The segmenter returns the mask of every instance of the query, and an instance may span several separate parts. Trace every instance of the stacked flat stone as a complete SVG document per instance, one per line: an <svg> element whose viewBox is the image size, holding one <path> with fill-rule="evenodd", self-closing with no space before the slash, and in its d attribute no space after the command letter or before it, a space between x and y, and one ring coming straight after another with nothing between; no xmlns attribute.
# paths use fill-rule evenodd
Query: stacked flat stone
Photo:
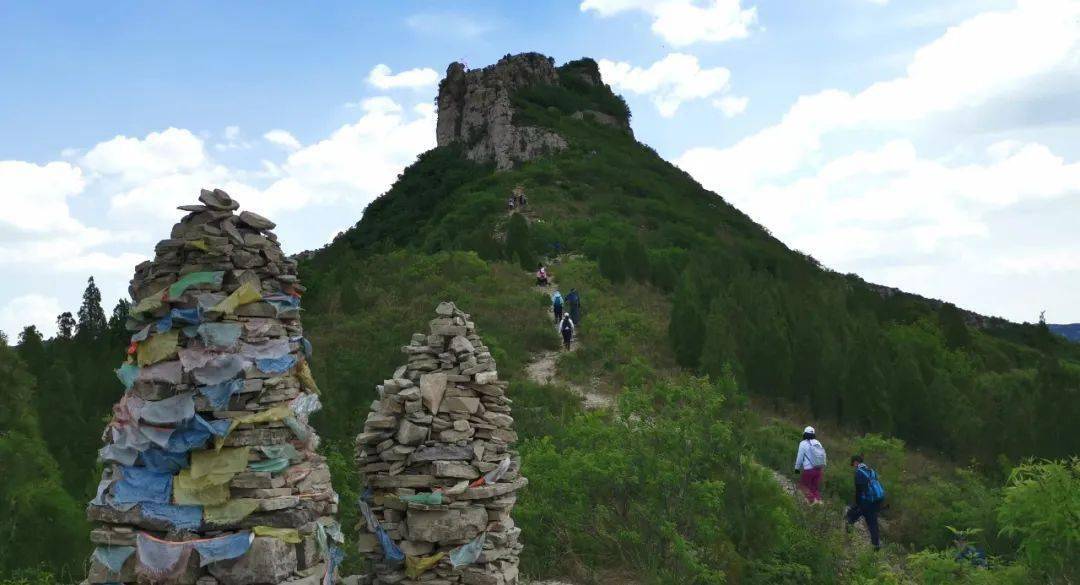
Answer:
<svg viewBox="0 0 1080 585"><path fill-rule="evenodd" d="M518 583L518 559L521 549L520 532L510 516L518 491L528 484L520 474L520 458L511 446L516 440L506 382L499 381L495 362L468 315L448 301L439 304L428 334L417 333L403 349L409 360L377 388L379 398L373 402L362 433L356 437L357 459L365 492L360 504L362 512L371 510L359 527L358 547L370 560L369 582L376 584L477 585L512 585ZM380 530L393 546L378 538ZM473 555L461 546L472 544Z"/></svg>
<svg viewBox="0 0 1080 585"><path fill-rule="evenodd" d="M105 468L98 496L88 507L88 517L94 524L90 539L96 546L87 581L91 583L173 583L207 585L319 584L339 560L332 546L342 532L334 519L338 503L325 459L315 452L318 440L306 417L319 407L316 387L306 360L310 352L299 318L299 295L306 289L298 282L296 261L283 256L271 221L248 211L236 214L239 205L221 190L201 191L200 204L179 207L188 213L172 230L171 237L156 244L154 260L138 264L129 291L135 302L127 327L135 333L129 360L118 372L127 389L104 435L106 444L101 453ZM193 478L196 458L246 452L247 461L216 475L227 486L228 505L201 506L177 500L183 473ZM143 564L151 545L162 551L184 551L177 542L188 542L193 553L183 553L184 564L164 578ZM163 455L182 466L164 490L159 481ZM180 429L200 438L200 428L215 430L204 443L185 448ZM132 469L150 471L156 492L143 488ZM231 534L243 554L212 549ZM225 376L215 395L209 394L205 376ZM163 415L154 408L168 404L171 414Z"/></svg>

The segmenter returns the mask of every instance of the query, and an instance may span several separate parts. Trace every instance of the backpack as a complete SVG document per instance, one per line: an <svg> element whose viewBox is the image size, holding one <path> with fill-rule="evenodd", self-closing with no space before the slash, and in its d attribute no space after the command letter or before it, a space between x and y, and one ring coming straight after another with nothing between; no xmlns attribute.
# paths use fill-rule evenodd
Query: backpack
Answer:
<svg viewBox="0 0 1080 585"><path fill-rule="evenodd" d="M809 441L808 446L808 458L813 468L818 469L824 468L827 463L827 457L826 452L822 444L818 441Z"/></svg>
<svg viewBox="0 0 1080 585"><path fill-rule="evenodd" d="M878 478L876 471L867 466L858 467L858 471L867 477L868 481L867 489L863 494L861 500L865 503L877 503L884 500L886 493L884 488Z"/></svg>
<svg viewBox="0 0 1080 585"><path fill-rule="evenodd" d="M573 332L573 327L572 322L568 319L564 319L561 327L561 331L564 335L569 334Z"/></svg>

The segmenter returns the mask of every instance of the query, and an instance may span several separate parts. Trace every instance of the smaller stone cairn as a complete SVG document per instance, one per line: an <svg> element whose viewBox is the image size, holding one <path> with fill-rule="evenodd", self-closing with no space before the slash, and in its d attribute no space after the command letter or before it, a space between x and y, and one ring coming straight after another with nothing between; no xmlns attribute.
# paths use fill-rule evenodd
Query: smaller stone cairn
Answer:
<svg viewBox="0 0 1080 585"><path fill-rule="evenodd" d="M247 211L236 214L239 205L223 191L201 191L200 204L179 207L188 214L172 228L171 237L156 244L154 259L137 265L129 290L134 302L126 327L133 333L128 360L116 371L126 391L114 407L99 458L105 464L97 496L86 509L93 526L90 538L95 547L86 583L154 583L192 585L315 585L331 583L342 552L333 544L344 540L334 516L339 504L325 459L316 452L318 438L307 419L319 406L318 391L307 362L311 349L300 324L300 296L305 288L298 282L296 261L283 255L270 220Z"/></svg>
<svg viewBox="0 0 1080 585"><path fill-rule="evenodd" d="M402 350L409 360L377 388L378 396L356 441L357 456L364 492L360 502L359 551L367 555L371 568L367 583L414 585L513 585L518 583L518 558L521 550L520 533L511 516L517 492L528 484L520 474L520 458L510 445L517 441L506 382L499 381L495 362L476 331L474 322L451 302L439 303L428 334L417 333Z"/></svg>

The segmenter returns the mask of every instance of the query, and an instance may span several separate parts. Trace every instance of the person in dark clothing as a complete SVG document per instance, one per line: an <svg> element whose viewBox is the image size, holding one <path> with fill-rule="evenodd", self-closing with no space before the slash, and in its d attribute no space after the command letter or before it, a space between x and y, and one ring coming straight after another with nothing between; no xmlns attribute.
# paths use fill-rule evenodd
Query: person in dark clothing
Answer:
<svg viewBox="0 0 1080 585"><path fill-rule="evenodd" d="M880 539L878 517L882 500L874 498L871 488L871 481L876 481L876 474L864 463L862 455L853 455L851 459L851 465L854 469L854 503L848 507L846 519L849 525L855 524L862 517L865 521L869 532L871 543L876 551L880 547Z"/></svg>
<svg viewBox="0 0 1080 585"><path fill-rule="evenodd" d="M574 325L576 326L580 324L581 311L580 310L580 296L578 292L572 288L569 294L565 298L565 302L568 308L569 315L572 320Z"/></svg>
<svg viewBox="0 0 1080 585"><path fill-rule="evenodd" d="M565 314L560 323L560 332L562 336L565 350L570 351L575 328L574 324L569 314Z"/></svg>

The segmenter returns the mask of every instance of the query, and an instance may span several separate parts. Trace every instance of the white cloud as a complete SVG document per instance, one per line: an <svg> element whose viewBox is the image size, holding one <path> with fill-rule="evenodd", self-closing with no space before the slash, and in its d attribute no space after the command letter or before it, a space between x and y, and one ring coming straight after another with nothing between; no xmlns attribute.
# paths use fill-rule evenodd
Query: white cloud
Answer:
<svg viewBox="0 0 1080 585"><path fill-rule="evenodd" d="M1031 312L1031 305L1057 293L1049 290L1041 297L1023 289L1015 274L1075 271L1075 244L1049 230L1031 227L1056 221L1055 214L1074 212L1080 205L1080 161L1069 160L1039 141L1024 127L1011 128L992 112L994 102L1013 101L1018 91L1037 92L1051 78L1074 84L1080 77L1080 2L1021 1L1013 10L980 14L948 29L942 36L917 50L903 76L873 84L856 93L833 89L799 97L778 122L725 148L692 148L676 160L678 165L770 229L781 239L842 271L855 271L867 278L925 294L940 295L1019 319ZM976 292L1010 287L1011 296L1000 299ZM948 124L961 116L967 124L961 131ZM1020 241L1027 247L1021 252L1015 249Z"/></svg>
<svg viewBox="0 0 1080 585"><path fill-rule="evenodd" d="M360 209L388 188L400 172L422 152L435 146L434 132L435 112L431 104L418 104L408 115L400 104L384 96L364 100L361 104L364 114L357 122L340 127L330 137L292 153L281 167L283 177L272 184L258 196L259 205L270 211L297 209L313 203L328 203L346 201Z"/></svg>
<svg viewBox="0 0 1080 585"><path fill-rule="evenodd" d="M83 158L80 163L83 168L94 173L115 176L127 183L138 183L157 177L191 170L206 165L208 161L203 141L188 130L171 127L161 132L151 132L143 139L120 136L94 146Z"/></svg>
<svg viewBox="0 0 1080 585"><path fill-rule="evenodd" d="M745 112L749 102L749 98L745 97L731 96L726 96L713 101L713 105L722 111L725 116L729 118L737 116Z"/></svg>
<svg viewBox="0 0 1080 585"><path fill-rule="evenodd" d="M13 298L0 308L0 329L8 335L9 343L14 344L18 341L18 336L25 326L34 325L46 338L55 334L56 328L55 319L62 311L59 301L54 297L37 294L29 294Z"/></svg>
<svg viewBox="0 0 1080 585"><path fill-rule="evenodd" d="M285 130L279 129L274 129L267 132L263 135L264 139L271 143L289 150L296 150L300 148L301 144L292 134Z"/></svg>
<svg viewBox="0 0 1080 585"><path fill-rule="evenodd" d="M722 179L726 190L750 188L757 180L796 171L821 149L825 136L843 130L897 130L934 115L979 106L988 100L1024 86L1030 80L1068 66L1076 70L1080 32L1080 3L1051 0L1023 1L1016 10L981 14L949 29L943 36L918 50L903 77L877 83L856 94L834 89L800 97L779 122L724 149L709 148L691 149L680 158L680 165L696 174L708 185Z"/></svg>
<svg viewBox="0 0 1080 585"><path fill-rule="evenodd" d="M439 74L431 68L416 68L393 74L391 68L384 64L377 64L370 72L367 78L368 83L379 89L384 90L406 88L420 90L434 87L439 82Z"/></svg>
<svg viewBox="0 0 1080 585"><path fill-rule="evenodd" d="M223 133L225 141L215 144L214 146L218 151L241 150L251 149L255 145L247 140L243 139L241 130L238 126L232 125L226 127Z"/></svg>
<svg viewBox="0 0 1080 585"><path fill-rule="evenodd" d="M647 68L636 67L626 62L618 62L602 59L598 63L603 79L618 91L650 96L662 117L673 117L684 102L715 96L726 92L729 87L730 71L724 67L702 68L696 56L673 52Z"/></svg>
<svg viewBox="0 0 1080 585"><path fill-rule="evenodd" d="M743 8L740 0L583 0L580 5L581 12L594 11L603 18L633 10L645 12L652 18L652 31L674 46L684 46L699 42L720 42L736 39L746 38L757 23L757 7Z"/></svg>

